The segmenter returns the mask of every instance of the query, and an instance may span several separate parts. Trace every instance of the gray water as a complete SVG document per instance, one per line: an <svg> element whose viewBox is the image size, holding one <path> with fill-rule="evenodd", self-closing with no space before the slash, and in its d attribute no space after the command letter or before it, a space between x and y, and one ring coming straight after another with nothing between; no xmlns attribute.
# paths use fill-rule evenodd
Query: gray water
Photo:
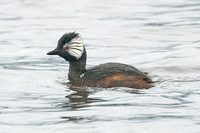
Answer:
<svg viewBox="0 0 200 133"><path fill-rule="evenodd" d="M196 133L200 133L200 17L200 0L80 0L0 0L0 133L7 133L87 133ZM57 41L63 33L74 31L80 32L84 40L88 54L87 68L103 63L110 62L119 62L132 65L143 71L148 72L152 79L157 82L154 87L148 90L137 91L129 88L113 88L109 89L93 88L80 92L69 89L65 84L67 81L68 63L56 56L47 56L46 53L56 47Z"/></svg>

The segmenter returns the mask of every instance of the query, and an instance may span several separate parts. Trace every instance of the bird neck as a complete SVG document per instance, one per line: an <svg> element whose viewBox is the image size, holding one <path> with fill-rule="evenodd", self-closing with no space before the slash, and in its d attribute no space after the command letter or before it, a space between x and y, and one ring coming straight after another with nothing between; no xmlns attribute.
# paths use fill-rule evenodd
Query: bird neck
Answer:
<svg viewBox="0 0 200 133"><path fill-rule="evenodd" d="M75 61L70 61L69 64L69 72L68 76L69 80L73 82L80 81L81 75L82 74L85 72L86 72L86 63L87 55L85 49L84 52L82 56L79 60Z"/></svg>

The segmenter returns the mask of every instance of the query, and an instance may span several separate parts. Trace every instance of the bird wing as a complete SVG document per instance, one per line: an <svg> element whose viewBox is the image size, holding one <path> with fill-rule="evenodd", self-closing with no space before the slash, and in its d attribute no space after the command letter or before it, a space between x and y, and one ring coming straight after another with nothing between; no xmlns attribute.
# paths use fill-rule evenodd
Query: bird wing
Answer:
<svg viewBox="0 0 200 133"><path fill-rule="evenodd" d="M98 80L106 77L113 74L121 73L125 73L137 76L143 76L147 77L146 76L145 74L134 67L129 65L118 63L105 63L107 64L102 64L89 69L84 73L84 78L88 79L89 80Z"/></svg>

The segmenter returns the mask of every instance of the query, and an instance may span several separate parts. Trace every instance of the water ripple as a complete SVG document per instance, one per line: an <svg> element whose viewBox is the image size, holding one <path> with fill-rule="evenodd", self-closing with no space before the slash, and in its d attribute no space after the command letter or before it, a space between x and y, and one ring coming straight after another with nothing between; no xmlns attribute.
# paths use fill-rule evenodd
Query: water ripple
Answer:
<svg viewBox="0 0 200 133"><path fill-rule="evenodd" d="M63 133L67 131L80 133L109 132L122 133L120 132L133 133L175 132L188 133L198 133L200 130L200 105L200 75L200 56L199 52L200 48L199 30L200 24L200 2L197 0L170 0L166 1L160 0L137 1L129 0L117 1L107 0L95 1L87 0L81 1L77 0L69 1L64 0L58 1L54 0L32 1L17 0L15 1L8 0L6 1L0 1L0 22L1 26L0 33L0 83L1 87L0 92L0 120L1 131L8 133L14 132L19 133L28 132L39 133L43 131L50 133L55 132ZM128 88L118 87L108 89L102 88L73 89L66 86L67 81L68 63L57 56L46 56L47 51L55 48L59 37L66 32L70 32L75 31L80 32L84 39L87 51L88 59L87 66L92 67L101 63L112 62L119 62L132 65L143 71L147 71L153 79L155 87L148 90L137 90Z"/></svg>

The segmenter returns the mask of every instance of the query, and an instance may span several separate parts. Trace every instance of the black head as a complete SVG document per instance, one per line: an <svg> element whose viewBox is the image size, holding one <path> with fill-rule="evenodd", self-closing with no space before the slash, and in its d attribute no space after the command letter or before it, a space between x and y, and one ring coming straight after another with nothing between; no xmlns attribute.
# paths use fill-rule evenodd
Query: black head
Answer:
<svg viewBox="0 0 200 133"><path fill-rule="evenodd" d="M65 60L70 61L75 61L81 58L81 57L85 51L84 47L83 42L79 34L75 32L70 32L65 34L59 39L56 49L54 49L54 50L47 53L47 55L58 55L64 58Z"/></svg>

